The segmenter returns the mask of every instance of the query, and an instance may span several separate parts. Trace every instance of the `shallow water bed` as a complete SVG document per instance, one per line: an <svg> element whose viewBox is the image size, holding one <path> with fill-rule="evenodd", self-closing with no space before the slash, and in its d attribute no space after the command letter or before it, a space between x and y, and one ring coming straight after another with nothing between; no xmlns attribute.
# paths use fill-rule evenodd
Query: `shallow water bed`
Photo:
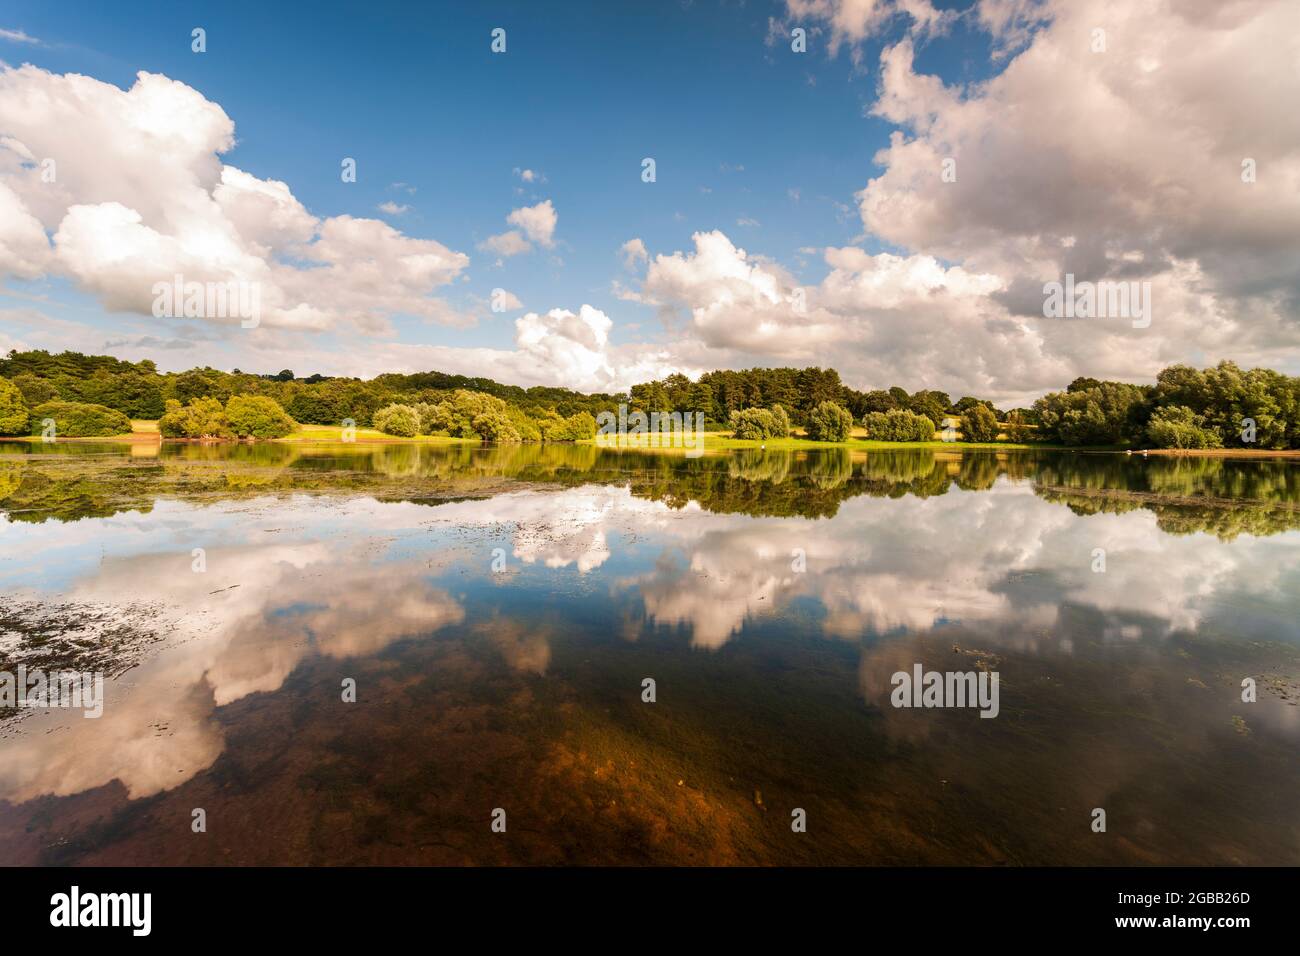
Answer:
<svg viewBox="0 0 1300 956"><path fill-rule="evenodd" d="M1300 586L1300 467L1287 461L1155 460L1040 452L734 452L695 459L582 447L164 447L152 458L118 446L0 451L0 672L24 664L106 673L103 717L59 709L0 712L0 859L16 863L934 863L959 864L1300 863ZM923 669L999 674L999 716L984 720L974 708L901 709L891 706L892 676ZM1242 679L1256 681L1257 701L1242 701ZM1106 832L1093 832L1095 809L1106 810Z"/></svg>

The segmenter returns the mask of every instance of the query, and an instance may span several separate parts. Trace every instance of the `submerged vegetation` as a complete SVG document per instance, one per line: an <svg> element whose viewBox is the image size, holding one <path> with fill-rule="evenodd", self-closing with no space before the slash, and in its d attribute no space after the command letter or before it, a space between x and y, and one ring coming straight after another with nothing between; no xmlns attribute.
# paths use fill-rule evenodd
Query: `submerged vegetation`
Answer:
<svg viewBox="0 0 1300 956"><path fill-rule="evenodd" d="M222 807L232 860L373 862L774 861L1050 859L1060 844L971 836L966 806L975 798L1056 835L1072 778L1125 757L1144 781L1154 768L1181 787L1154 786L1151 814L1180 806L1193 773L1214 800L1224 763L1287 767L1294 740L1252 713L1249 749L1230 724L1240 674L1257 674L1274 710L1289 705L1297 657L1285 616L1295 608L1284 584L1265 594L1248 577L1286 544L1245 538L1300 528L1300 467L1286 460L1124 456L1032 450L811 445L685 455L574 444L486 444L454 438L369 444L0 444L0 520L12 523L9 581L45 587L33 600L16 591L4 608L0 664L134 673L110 695L138 746L98 747L81 719L53 734L40 724L5 728L9 764L38 749L61 787L68 754L90 770L56 793L10 799L1 837L12 860L70 864L110 859L208 863L190 841L153 841L141 819L182 818L192 806ZM1084 592L1090 543L1118 511L1134 511L1111 562L1141 564L1137 595L1199 567L1150 561L1148 555L1216 555L1213 602L1196 602L1197 627L1178 624L1176 600L1116 606ZM885 704L890 673L907 667L982 666L990 659L1013 689L1000 722L946 710L921 723ZM489 792L509 792L519 841L469 837ZM341 723L332 709L342 660L377 702ZM1233 827L1275 828L1292 804L1273 798L1237 808ZM1165 836L1162 853L1190 853L1205 803L1197 790L1189 823ZM788 838L791 806L816 814L820 843ZM1227 851L1220 826L1203 849L1240 859L1240 846L1291 847L1238 834ZM634 689L650 673L681 702L648 708ZM487 549L511 543L508 580L488 571ZM1085 824L1069 854L1132 852L1089 839ZM1009 548L1022 513L1038 549ZM290 805L288 835L255 824ZM176 748L212 726L215 745L198 753ZM192 543L210 544L205 575L194 575ZM1202 530L1237 543L1160 540ZM815 573L786 572L797 546ZM935 599L963 571L957 601ZM1236 641L1221 638L1240 617L1250 618ZM1161 597L1203 590L1184 581ZM1256 606L1242 616L1242 581ZM82 521L136 511L120 521Z"/></svg>

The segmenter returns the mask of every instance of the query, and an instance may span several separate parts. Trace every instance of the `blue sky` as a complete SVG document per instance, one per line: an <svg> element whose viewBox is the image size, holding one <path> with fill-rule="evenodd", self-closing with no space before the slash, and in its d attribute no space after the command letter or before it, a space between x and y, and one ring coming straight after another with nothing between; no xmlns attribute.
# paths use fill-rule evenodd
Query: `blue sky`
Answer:
<svg viewBox="0 0 1300 956"><path fill-rule="evenodd" d="M11 0L0 17L0 60L32 64L52 74L81 73L126 91L139 71L162 74L197 91L233 120L237 144L219 159L260 179L283 181L314 217L380 218L409 237L433 240L470 257L467 270L435 293L453 308L479 316L471 327L448 327L397 310L385 335L405 343L512 350L520 313L591 306L611 318L610 346L671 342L700 301L670 301L662 294L618 295L646 280L625 268L619 250L628 239L641 238L650 256L693 253L693 234L718 230L755 260L784 270L784 284L816 287L833 269L822 252L829 248L930 256L945 269L979 257L981 249L900 240L909 230L872 229L856 195L890 164L873 161L895 132L920 139L914 119L902 123L871 113L882 92L882 53L906 42L912 75L931 77L963 96L1005 70L1010 59L993 55L1007 41L969 9L926 31L900 9L861 30L837 26L838 0L660 3L311 4L52 3ZM121 313L74 279L47 273L37 278L11 277L8 289L45 297L45 308L121 342ZM549 199L558 215L552 245L502 260L479 244L506 229L509 212ZM810 360L833 365L839 349L742 349L730 333L708 337L692 368ZM523 309L495 315L481 305L498 286L518 296ZM350 334L333 327L314 334L313 344L344 355ZM806 55L790 52L787 30L804 24L812 33ZM198 364L193 350L157 357L165 367ZM488 49L493 27L507 29L507 53L497 56ZM341 158L357 159L358 182L340 182ZM900 374L903 378L952 373L941 362ZM1046 381L1070 363L1058 357L1030 377ZM191 53L190 30L206 29L207 52ZM657 161L657 182L640 181L644 156ZM401 215L377 211L384 202L409 207ZM524 168L541 174L533 183L520 180ZM29 331L10 339L40 345ZM987 389L995 376L991 368L980 373ZM244 358L276 364L274 354ZM17 30L38 42L14 41ZM827 337L810 329L809 343Z"/></svg>
<svg viewBox="0 0 1300 956"><path fill-rule="evenodd" d="M832 59L816 47L803 57L768 42L768 19L783 14L780 3L372 3L277 4L264 2L107 4L27 2L8 3L5 25L42 39L42 46L8 43L0 56L62 72L82 72L127 88L141 69L182 80L219 104L235 122L239 145L224 158L259 177L286 180L306 206L319 215L373 216L385 200L412 207L395 221L406 232L466 249L505 227L505 215L523 202L551 198L559 210L556 255L515 259L506 269L476 268L470 291L486 298L493 287L507 287L527 303L586 301L613 312L610 277L619 271L618 246L636 234L656 250L683 249L696 229L725 228L739 242L797 269L799 248L848 243L863 230L851 207L891 126L863 114L874 93L875 76L854 69L846 51ZM962 40L945 39L926 60L957 79L972 71L963 46L987 46L987 39L962 31ZM508 344L514 332L507 317L498 317L453 338L471 344ZM345 155L358 159L357 183L341 183L337 164ZM490 53L490 32L499 25L507 30L507 54ZM207 30L207 53L192 53L190 31L197 25ZM512 169L538 169L547 182L523 185ZM641 160L656 158L657 183L641 183ZM652 310L641 309L634 321L653 323Z"/></svg>

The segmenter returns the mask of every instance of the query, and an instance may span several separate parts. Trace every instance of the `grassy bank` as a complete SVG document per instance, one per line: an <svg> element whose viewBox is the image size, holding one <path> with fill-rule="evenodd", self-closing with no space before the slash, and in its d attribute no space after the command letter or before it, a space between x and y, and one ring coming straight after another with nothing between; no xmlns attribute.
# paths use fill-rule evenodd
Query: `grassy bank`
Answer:
<svg viewBox="0 0 1300 956"><path fill-rule="evenodd" d="M1090 453L1124 453L1143 456L1230 458L1300 458L1300 450L1240 449L1129 449L1119 446L1065 446L1056 444L999 442L969 443L961 441L889 442L869 439L862 428L856 428L850 438L841 442L816 441L799 435L781 439L751 440L733 438L728 430L704 432L704 450L712 452L743 449L802 450L837 448L883 451L908 449L953 450L1065 450ZM362 444L413 444L446 445L481 444L480 439L431 436L402 437L386 434L375 429L357 427L352 441ZM163 440L156 420L131 420L132 431L123 435L79 438L58 438L62 442L158 442ZM292 433L274 441L282 443L335 443L343 441L343 426L309 424L300 426ZM630 438L625 436L616 441L589 439L577 443L601 447L680 452L692 449L656 447L650 443L648 434ZM22 436L1 440L18 441L40 441L39 437Z"/></svg>
<svg viewBox="0 0 1300 956"><path fill-rule="evenodd" d="M923 442L891 442L868 439L863 429L857 428L848 440L837 442L813 440L798 434L785 438L759 440L737 439L728 431L712 431L704 433L704 449L709 450L752 449L803 450L833 448L846 448L858 450L893 450L910 448L944 450L961 449L983 449L1004 450L1061 448L1056 445L1001 442L983 443L949 442L938 440ZM646 450L655 448L647 434L636 436L625 436L615 441L594 439L583 442L600 446ZM1110 448L1096 450L1116 450Z"/></svg>
<svg viewBox="0 0 1300 956"><path fill-rule="evenodd" d="M935 441L923 442L893 442L873 440L863 437L852 437L842 442L828 442L796 437L782 439L750 440L732 438L728 433L706 434L704 447L722 449L762 448L771 449L811 449L837 447L867 450L884 450L908 448L945 449L994 449L1001 450L1060 447L1037 444L1019 444L1006 442L976 443Z"/></svg>
<svg viewBox="0 0 1300 956"><path fill-rule="evenodd" d="M107 442L124 442L133 443L156 442L161 440L156 421L146 420L131 420L131 431L117 435L104 436L74 437L57 436L57 442L80 442L84 443ZM42 443L42 437L38 435L24 435L22 436L8 436L0 437L0 441Z"/></svg>
<svg viewBox="0 0 1300 956"><path fill-rule="evenodd" d="M118 435L87 437L57 437L59 442L158 442L164 440L159 432L157 420L139 420L131 420L132 431ZM361 443L475 444L481 440L441 436L418 436L409 438L385 434L375 429L357 427L355 431L355 441ZM340 426L320 425L303 425L287 436L272 441L288 443L328 442L342 442L344 429ZM40 441L40 436L17 436L3 440L20 441ZM183 439L165 439L169 441L180 441Z"/></svg>
<svg viewBox="0 0 1300 956"><path fill-rule="evenodd" d="M373 428L355 427L353 440L362 443L476 444L480 440L435 436L404 437L386 434ZM331 443L344 441L344 430L342 426L307 424L298 426L291 434L270 441L285 443L305 443L314 442ZM132 421L133 430L136 436L146 435L156 440L161 439L157 421Z"/></svg>
<svg viewBox="0 0 1300 956"><path fill-rule="evenodd" d="M405 437L389 435L372 428L356 427L353 441L360 443L402 443L451 445L456 444L480 444L480 438L458 438L446 436L425 436ZM302 425L292 433L275 441L285 443L322 442L342 442L344 429L340 426L320 425Z"/></svg>

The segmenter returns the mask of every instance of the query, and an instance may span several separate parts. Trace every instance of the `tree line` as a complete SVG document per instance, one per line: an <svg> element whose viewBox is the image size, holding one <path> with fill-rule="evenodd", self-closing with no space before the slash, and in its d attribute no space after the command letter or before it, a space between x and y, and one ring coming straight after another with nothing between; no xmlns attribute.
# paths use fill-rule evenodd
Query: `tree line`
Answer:
<svg viewBox="0 0 1300 956"><path fill-rule="evenodd" d="M60 434L115 434L130 419L159 420L162 433L176 437L275 437L298 424L374 426L391 434L442 434L502 441L572 440L591 436L589 420L624 403L641 412L702 412L709 428L730 430L740 438L782 438L800 428L809 437L840 442L860 422L870 437L899 442L933 440L936 431L957 425L965 441L1037 441L1067 445L1198 448L1235 447L1300 448L1300 379L1269 369L1244 370L1228 360L1205 370L1177 364L1160 372L1153 386L1077 377L1064 391L1046 394L1029 408L998 409L991 400L925 388L912 393L899 386L863 391L846 386L835 369L782 367L708 371L694 381L681 373L632 386L627 394L587 394L561 387L519 387L484 378L431 371L411 374L385 373L368 380L313 374L302 378L289 369L263 374L201 367L178 373L160 373L153 361L128 362L110 356L14 350L0 360L0 434L28 434L43 420L54 419Z"/></svg>
<svg viewBox="0 0 1300 956"><path fill-rule="evenodd" d="M1049 393L1034 404L1040 434L1066 445L1126 445L1169 448L1257 448L1277 450L1300 448L1300 379L1269 369L1244 370L1231 361L1222 361L1216 367L1200 370L1181 364L1161 370L1154 385L1139 385L1077 377L1064 392Z"/></svg>

